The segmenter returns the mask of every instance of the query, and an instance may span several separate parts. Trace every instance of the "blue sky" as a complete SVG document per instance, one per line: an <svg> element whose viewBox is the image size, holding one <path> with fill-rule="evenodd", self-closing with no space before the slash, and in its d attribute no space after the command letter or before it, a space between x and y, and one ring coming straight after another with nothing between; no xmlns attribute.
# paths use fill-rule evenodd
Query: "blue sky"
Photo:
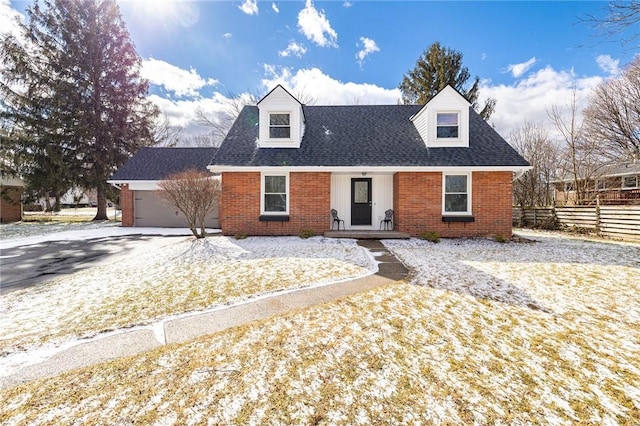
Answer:
<svg viewBox="0 0 640 426"><path fill-rule="evenodd" d="M615 76L639 49L613 41L595 39L593 29L578 20L588 15L605 16L607 3L602 1L489 1L459 1L445 2L423 1L218 1L118 0L123 17L143 62L143 75L152 82L152 98L173 124L186 127L185 134L204 133L206 129L194 125L194 110L199 108L215 119L229 95L247 92L263 94L279 82L296 94L314 99L316 104L367 103L395 103L400 96L397 85L427 47L436 41L463 54L463 62L472 75L482 78L481 97L491 96L499 101L491 121L504 136L527 121L544 123L549 106L567 104L571 90L575 87L581 102L586 102L591 89L604 79ZM0 0L1 14L23 13L29 2Z"/></svg>

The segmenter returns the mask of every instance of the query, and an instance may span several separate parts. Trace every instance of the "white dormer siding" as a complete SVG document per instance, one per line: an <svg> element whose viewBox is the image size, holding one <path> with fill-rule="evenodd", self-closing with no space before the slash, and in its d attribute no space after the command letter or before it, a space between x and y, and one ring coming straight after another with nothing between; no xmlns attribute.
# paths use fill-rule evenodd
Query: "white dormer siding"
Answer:
<svg viewBox="0 0 640 426"><path fill-rule="evenodd" d="M446 86L417 113L411 119L422 139L427 147L469 147L469 109L470 103L454 89L450 86Z"/></svg>
<svg viewBox="0 0 640 426"><path fill-rule="evenodd" d="M286 90L282 86L278 85L268 94L258 102L259 114L259 131L258 144L260 148L299 148L304 131L304 116L301 103Z"/></svg>

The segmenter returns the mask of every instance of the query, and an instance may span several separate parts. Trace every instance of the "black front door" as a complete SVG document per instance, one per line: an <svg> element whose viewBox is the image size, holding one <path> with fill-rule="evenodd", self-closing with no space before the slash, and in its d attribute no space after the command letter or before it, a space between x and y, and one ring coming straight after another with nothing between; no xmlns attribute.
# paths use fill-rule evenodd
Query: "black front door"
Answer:
<svg viewBox="0 0 640 426"><path fill-rule="evenodd" d="M352 178L351 183L352 202L351 205L351 225L372 225L372 209L371 186L372 178Z"/></svg>

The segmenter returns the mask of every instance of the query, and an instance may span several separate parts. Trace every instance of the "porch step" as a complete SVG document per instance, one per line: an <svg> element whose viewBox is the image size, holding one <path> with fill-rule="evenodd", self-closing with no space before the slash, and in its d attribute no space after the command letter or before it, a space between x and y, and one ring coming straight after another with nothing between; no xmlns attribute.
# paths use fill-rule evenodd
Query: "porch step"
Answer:
<svg viewBox="0 0 640 426"><path fill-rule="evenodd" d="M364 240L369 239L373 239L377 240L382 239L409 239L411 234L395 231L385 231L357 230L342 230L340 231L325 231L323 236L330 238L346 238Z"/></svg>

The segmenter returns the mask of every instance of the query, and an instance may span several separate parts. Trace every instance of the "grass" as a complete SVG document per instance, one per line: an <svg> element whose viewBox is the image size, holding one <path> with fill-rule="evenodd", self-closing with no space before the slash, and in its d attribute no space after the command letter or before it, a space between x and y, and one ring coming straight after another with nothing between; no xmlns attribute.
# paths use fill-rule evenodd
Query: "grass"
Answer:
<svg viewBox="0 0 640 426"><path fill-rule="evenodd" d="M0 390L0 424L203 424L424 424L590 424L635 425L640 423L640 300L640 268L637 245L622 245L552 237L539 244L500 244L489 241L444 241L437 245L421 241L400 242L387 246L415 270L413 283L394 283L371 291L234 328L182 344L166 346L147 353ZM188 281L202 274L197 270Z"/></svg>
<svg viewBox="0 0 640 426"><path fill-rule="evenodd" d="M167 316L205 309L248 299L257 295L298 288L324 282L332 282L368 274L363 267L336 259L284 257L245 259L216 258L215 251L225 240L220 239L213 243L203 240L192 243L186 240L175 246L163 249L164 257L154 252L134 256L131 262L120 261L115 269L110 265L100 266L52 280L34 288L10 293L3 298L9 313L0 317L0 354L8 354L48 343L57 343L78 337L86 337L111 330L152 323ZM141 274L141 265L144 265L145 274ZM104 284L88 286L91 282Z"/></svg>
<svg viewBox="0 0 640 426"><path fill-rule="evenodd" d="M605 330L614 325L607 318L587 317L590 327L578 327L574 315L557 315L431 288L398 283L277 318L256 322L181 345L174 345L131 358L116 361L1 391L0 423L19 419L26 424L63 423L81 419L83 424L120 423L154 423L195 424L206 420L215 424L403 424L426 423L449 424L562 424L589 423L634 424L640 417L640 372L637 365L637 349L627 343L639 337L637 331L623 341Z"/></svg>

